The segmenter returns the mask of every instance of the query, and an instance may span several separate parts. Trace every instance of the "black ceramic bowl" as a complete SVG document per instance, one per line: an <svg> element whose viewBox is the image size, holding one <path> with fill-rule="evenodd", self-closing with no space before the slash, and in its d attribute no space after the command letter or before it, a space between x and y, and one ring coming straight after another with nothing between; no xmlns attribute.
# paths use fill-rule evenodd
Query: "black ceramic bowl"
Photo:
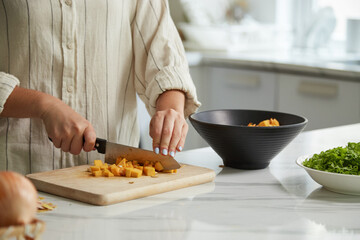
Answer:
<svg viewBox="0 0 360 240"><path fill-rule="evenodd" d="M225 166L242 169L259 169L266 168L272 159L290 143L305 127L307 123L307 119L303 117L287 113L256 110L240 110L235 109L231 110L215 110L200 112L193 114L189 117L191 123L200 135L214 150L223 160ZM278 120L281 126L276 127L247 127L248 123L252 122L257 124L262 121L270 118L274 118Z"/></svg>

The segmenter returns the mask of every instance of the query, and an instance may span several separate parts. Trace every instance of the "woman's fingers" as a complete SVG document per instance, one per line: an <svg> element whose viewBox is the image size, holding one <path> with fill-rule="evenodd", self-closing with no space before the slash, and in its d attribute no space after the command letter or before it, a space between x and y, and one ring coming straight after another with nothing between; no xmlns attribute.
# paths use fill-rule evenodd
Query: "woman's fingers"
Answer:
<svg viewBox="0 0 360 240"><path fill-rule="evenodd" d="M176 151L181 151L184 145L188 129L188 126L182 114L179 113L172 109L170 109L163 111L158 111L153 117L150 124L150 135L153 139L153 148L156 153L160 153L164 155L168 155L175 156Z"/></svg>
<svg viewBox="0 0 360 240"><path fill-rule="evenodd" d="M180 140L178 142L176 147L177 151L182 151L183 147L184 147L186 138L188 131L188 125L185 120L185 123L182 128Z"/></svg>
<svg viewBox="0 0 360 240"><path fill-rule="evenodd" d="M61 142L62 144L61 138L50 137L51 136L49 136L55 147L57 148L61 148Z"/></svg>
<svg viewBox="0 0 360 240"><path fill-rule="evenodd" d="M72 154L76 155L80 154L81 151L83 146L83 134L81 133L74 135L71 142L69 152Z"/></svg>
<svg viewBox="0 0 360 240"><path fill-rule="evenodd" d="M153 117L150 122L150 131L149 133L153 140L153 149L155 153L159 154L160 152L160 146L162 131L164 119L164 115L159 112L157 112Z"/></svg>
<svg viewBox="0 0 360 240"><path fill-rule="evenodd" d="M84 151L89 152L93 150L95 145L96 138L96 134L91 124L85 129L85 130L83 135L85 140L85 142L83 148Z"/></svg>
<svg viewBox="0 0 360 240"><path fill-rule="evenodd" d="M75 134L71 136L65 137L63 135L63 138L55 141L53 140L55 147L60 148L61 148L61 150L65 152L69 152L72 154L76 155L80 154L81 150L84 149L84 151L88 152L93 150L95 145L96 138L96 134L91 124L90 124L83 130L82 128Z"/></svg>
<svg viewBox="0 0 360 240"><path fill-rule="evenodd" d="M169 156L170 154L173 158L175 156L176 150L180 149L177 147L179 146L183 146L185 139L182 138L185 137L186 137L186 133L182 132L188 127L186 127L187 125L186 121L182 118L179 118L175 120L175 122L172 134L171 139L169 146ZM179 148L182 149L182 147Z"/></svg>
<svg viewBox="0 0 360 240"><path fill-rule="evenodd" d="M67 136L63 138L62 137L61 146L62 147L60 147L62 151L67 152L71 151L70 150L71 142L72 142L72 138L71 136Z"/></svg>
<svg viewBox="0 0 360 240"><path fill-rule="evenodd" d="M69 152L73 154L78 155L83 148L86 151L92 151L95 144L96 135L91 123L84 118L79 114L72 109L67 105L60 101L56 101L42 116L42 119L45 125L48 135L52 140L55 147L60 148L65 152Z"/></svg>
<svg viewBox="0 0 360 240"><path fill-rule="evenodd" d="M162 155L167 155L171 152L169 152L169 147L170 141L172 137L174 126L174 121L173 116L165 116L162 130L161 137L160 147L160 151Z"/></svg>

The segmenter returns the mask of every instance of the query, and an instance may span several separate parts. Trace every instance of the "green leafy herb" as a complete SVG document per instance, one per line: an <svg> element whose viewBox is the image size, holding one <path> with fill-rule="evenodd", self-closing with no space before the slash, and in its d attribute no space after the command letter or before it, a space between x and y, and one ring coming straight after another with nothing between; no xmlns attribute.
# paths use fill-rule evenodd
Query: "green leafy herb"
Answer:
<svg viewBox="0 0 360 240"><path fill-rule="evenodd" d="M347 147L339 147L327 150L328 151L323 151L319 154L315 154L310 158L306 159L303 163L304 166L314 169L324 171L343 174L360 175L360 143L353 143L349 142Z"/></svg>

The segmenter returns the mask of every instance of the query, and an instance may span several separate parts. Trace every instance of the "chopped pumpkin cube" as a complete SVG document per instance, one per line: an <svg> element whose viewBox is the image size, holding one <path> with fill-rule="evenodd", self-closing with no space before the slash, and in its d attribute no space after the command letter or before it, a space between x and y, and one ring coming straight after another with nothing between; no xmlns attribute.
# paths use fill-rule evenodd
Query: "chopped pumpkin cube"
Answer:
<svg viewBox="0 0 360 240"><path fill-rule="evenodd" d="M111 172L107 169L103 169L102 172L102 173L104 177L106 172Z"/></svg>
<svg viewBox="0 0 360 240"><path fill-rule="evenodd" d="M156 172L155 173L155 169L154 167L146 166L144 168L144 174L147 176L155 176Z"/></svg>
<svg viewBox="0 0 360 240"><path fill-rule="evenodd" d="M91 172L98 171L100 171L100 167L98 166L90 166L90 168Z"/></svg>
<svg viewBox="0 0 360 240"><path fill-rule="evenodd" d="M144 167L139 165L134 166L135 168L141 170L142 172Z"/></svg>
<svg viewBox="0 0 360 240"><path fill-rule="evenodd" d="M133 162L127 162L126 165L126 167L131 168L133 168L134 167L132 163Z"/></svg>
<svg viewBox="0 0 360 240"><path fill-rule="evenodd" d="M173 170L164 170L161 172L166 173L173 173Z"/></svg>
<svg viewBox="0 0 360 240"><path fill-rule="evenodd" d="M163 170L164 168L160 162L156 162L155 165L155 170L158 171L158 172Z"/></svg>
<svg viewBox="0 0 360 240"><path fill-rule="evenodd" d="M142 170L136 168L132 168L134 169L131 169L131 177L133 177L137 178L142 176Z"/></svg>
<svg viewBox="0 0 360 240"><path fill-rule="evenodd" d="M154 167L154 163L149 161L145 161L143 166L147 166Z"/></svg>
<svg viewBox="0 0 360 240"><path fill-rule="evenodd" d="M126 171L124 167L119 167L119 172L120 176L126 176Z"/></svg>
<svg viewBox="0 0 360 240"><path fill-rule="evenodd" d="M102 176L102 171L98 170L99 171L94 171L92 172L93 176L98 177Z"/></svg>
<svg viewBox="0 0 360 240"><path fill-rule="evenodd" d="M105 169L108 170L108 165L109 164L105 163L101 166L100 165L100 169L104 171Z"/></svg>
<svg viewBox="0 0 360 240"><path fill-rule="evenodd" d="M122 158L121 157L117 157L116 164L117 166L122 160Z"/></svg>
<svg viewBox="0 0 360 240"><path fill-rule="evenodd" d="M124 158L118 163L120 164L116 164L120 167L123 166L121 167L126 167L126 162L127 162L126 158Z"/></svg>
<svg viewBox="0 0 360 240"><path fill-rule="evenodd" d="M116 176L120 176L120 168L118 167L114 164L112 166L111 164L110 171Z"/></svg>
<svg viewBox="0 0 360 240"><path fill-rule="evenodd" d="M130 168L126 167L125 170L125 176L127 177L131 177L131 172L132 168Z"/></svg>
<svg viewBox="0 0 360 240"><path fill-rule="evenodd" d="M99 167L103 165L103 164L102 160L94 160L94 166L99 166Z"/></svg>
<svg viewBox="0 0 360 240"><path fill-rule="evenodd" d="M270 124L273 126L280 126L280 125L277 119L270 118Z"/></svg>
<svg viewBox="0 0 360 240"><path fill-rule="evenodd" d="M266 127L271 126L270 123L270 121L269 120L265 120L261 122L257 125L261 127Z"/></svg>
<svg viewBox="0 0 360 240"><path fill-rule="evenodd" d="M139 165L138 161L134 160L133 162L132 160L132 163L135 167L135 165Z"/></svg>
<svg viewBox="0 0 360 240"><path fill-rule="evenodd" d="M104 171L104 176L109 177L114 177L114 174L112 173L108 170L106 171Z"/></svg>

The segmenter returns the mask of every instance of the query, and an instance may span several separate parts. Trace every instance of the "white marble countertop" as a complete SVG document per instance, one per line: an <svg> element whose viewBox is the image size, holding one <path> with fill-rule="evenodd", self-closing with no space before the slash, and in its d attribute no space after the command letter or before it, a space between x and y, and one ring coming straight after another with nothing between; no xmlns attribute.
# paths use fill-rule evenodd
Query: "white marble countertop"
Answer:
<svg viewBox="0 0 360 240"><path fill-rule="evenodd" d="M323 188L311 179L304 170L294 163L299 156L316 153L333 147L346 145L350 141L359 141L360 131L360 124L356 124L313 131L303 132L278 155L272 161L268 168L260 170L242 170L218 167L223 162L211 148L205 148L187 151L177 154L176 159L180 162L209 167L218 173L214 182L108 206L94 206L43 193L44 200L57 205L55 210L38 214L38 218L46 222L46 228L42 239L77 239L174 239L225 239L274 239L278 240L317 239L360 239L360 196L344 195L331 192Z"/></svg>
<svg viewBox="0 0 360 240"><path fill-rule="evenodd" d="M287 49L288 50L271 50L240 52L204 52L188 51L187 56L190 66L196 66L200 64L214 66L226 66L237 67L245 69L256 69L266 71L298 74L329 78L344 78L348 80L360 81L360 54L330 53L332 52L323 53L305 52L303 51Z"/></svg>

